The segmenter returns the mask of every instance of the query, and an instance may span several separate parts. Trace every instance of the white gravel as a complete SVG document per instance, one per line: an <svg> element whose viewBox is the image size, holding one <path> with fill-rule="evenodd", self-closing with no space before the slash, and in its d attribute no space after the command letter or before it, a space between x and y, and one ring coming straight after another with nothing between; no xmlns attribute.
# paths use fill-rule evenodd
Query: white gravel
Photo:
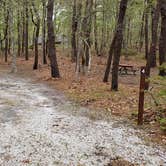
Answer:
<svg viewBox="0 0 166 166"><path fill-rule="evenodd" d="M133 163L137 163L141 165L153 166L166 165L166 149L158 146L146 145L146 143L137 136L141 132L122 124L117 125L118 121L113 119L109 122L101 121L93 121L86 117L76 116L71 113L74 106L72 106L69 102L65 102L62 96L58 93L41 84L34 84L29 81L11 76L1 76L0 81L0 165L5 166L22 166L26 165L41 166L105 166L117 157L121 157ZM80 111L79 108L74 108ZM52 96L54 96L54 101L52 97Z"/></svg>

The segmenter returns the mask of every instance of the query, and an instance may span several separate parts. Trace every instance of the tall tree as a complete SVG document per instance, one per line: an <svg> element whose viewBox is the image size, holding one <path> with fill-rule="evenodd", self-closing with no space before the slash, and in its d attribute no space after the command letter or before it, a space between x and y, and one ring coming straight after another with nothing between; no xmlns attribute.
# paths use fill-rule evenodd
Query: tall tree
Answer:
<svg viewBox="0 0 166 166"><path fill-rule="evenodd" d="M43 52L43 64L47 64L46 51L46 4L45 0L42 0L43 12L42 28L42 42L43 50L42 48Z"/></svg>
<svg viewBox="0 0 166 166"><path fill-rule="evenodd" d="M143 11L141 22L141 27L139 37L139 50L141 53L144 41L143 39L144 37L144 23L145 15L145 11Z"/></svg>
<svg viewBox="0 0 166 166"><path fill-rule="evenodd" d="M166 0L160 0L160 4L161 20L161 32L160 36L159 51L159 60L160 66L164 65L166 62ZM160 70L159 75L162 76L166 76L166 71L164 67L161 67Z"/></svg>
<svg viewBox="0 0 166 166"><path fill-rule="evenodd" d="M97 0L94 0L94 13L95 11L94 16L94 43L96 54L96 55L100 56L99 52L98 43L98 37L97 39L98 33L97 20Z"/></svg>
<svg viewBox="0 0 166 166"><path fill-rule="evenodd" d="M25 6L24 4L23 9L21 13L22 21L22 28L21 26L22 30L22 46L21 44L22 49L21 50L23 56L25 52Z"/></svg>
<svg viewBox="0 0 166 166"><path fill-rule="evenodd" d="M148 27L149 23L149 0L145 0L145 58L147 59L148 58L149 48L149 25Z"/></svg>
<svg viewBox="0 0 166 166"><path fill-rule="evenodd" d="M150 57L150 66L152 67L156 67L156 50L158 38L158 26L159 22L160 10L159 0L157 0L157 4L156 7L152 7L152 28L151 26L152 30L151 29L152 33L151 31L152 38L152 42L151 43L149 55Z"/></svg>
<svg viewBox="0 0 166 166"><path fill-rule="evenodd" d="M40 21L39 12L38 12L34 3L34 1L32 1L32 4L33 10L31 10L32 17L32 21L35 26L35 40L34 38L35 46L35 56L33 68L34 70L38 69L38 53L39 55L38 50L38 41L40 29ZM34 19L33 12L34 10L36 21Z"/></svg>
<svg viewBox="0 0 166 166"><path fill-rule="evenodd" d="M83 39L85 56L83 56L84 60L83 58L83 65L85 65L87 67L91 66L90 65L90 57L91 59L90 54L91 42L91 38L89 37L91 37L92 21L92 14L93 4L93 0L86 0L85 11L84 17L82 23L82 27ZM85 64L84 63L85 61Z"/></svg>
<svg viewBox="0 0 166 166"><path fill-rule="evenodd" d="M72 24L72 35L71 42L72 50L72 54L71 58L72 62L75 62L76 61L77 53L77 42L76 35L78 23L77 12L77 1L75 0L73 2L73 9Z"/></svg>
<svg viewBox="0 0 166 166"><path fill-rule="evenodd" d="M6 23L5 30L5 62L9 61L8 60L8 39L9 31L8 33L9 29L9 10L7 6L6 8L6 12L5 25Z"/></svg>
<svg viewBox="0 0 166 166"><path fill-rule="evenodd" d="M128 0L121 0L120 5L118 21L116 29L116 37L114 52L113 60L112 75L112 81L111 90L113 90L117 91L118 89L118 73L120 58L122 45L123 37L124 20L127 7Z"/></svg>
<svg viewBox="0 0 166 166"><path fill-rule="evenodd" d="M28 4L28 0L25 0L25 60L28 60L29 58L28 53L29 55L28 51L28 47L29 47L28 43L29 31L28 29L29 25L29 15Z"/></svg>
<svg viewBox="0 0 166 166"><path fill-rule="evenodd" d="M159 14L160 8L159 1L157 1L157 3L156 7L152 7L152 27L151 25L152 31L151 29L152 33L151 31L152 36L152 40L149 53L147 55L148 50L146 50L147 57L146 68L146 73L147 81L150 75L150 73L151 67L155 67L156 65L156 51L158 35L158 28L159 18ZM149 87L149 82L148 80L145 88L147 91ZM147 47L146 49L148 49Z"/></svg>
<svg viewBox="0 0 166 166"><path fill-rule="evenodd" d="M20 11L21 10L17 9L17 42L18 46L17 51L17 55L20 56L21 54L21 38L20 31L21 33L20 28L21 25L20 20ZM18 3L19 3L19 2L18 1Z"/></svg>
<svg viewBox="0 0 166 166"><path fill-rule="evenodd" d="M16 55L15 42L15 38L14 33L11 33L11 52L12 58L11 69L11 73L16 73L17 72L16 59ZM9 19L9 25L11 32L14 32L14 9L13 11L11 7L8 9L10 9L9 12L10 10Z"/></svg>
<svg viewBox="0 0 166 166"><path fill-rule="evenodd" d="M127 7L128 0L121 0L120 5L119 13L118 18L118 19L114 36L110 47L109 54L108 58L107 63L106 69L103 81L106 82L108 82L108 79L111 67L112 60L112 56L113 57L112 80L112 85L111 89L117 91L118 89L118 69L120 58L121 50L122 46L123 36L124 20ZM114 52L114 57L113 55Z"/></svg>
<svg viewBox="0 0 166 166"><path fill-rule="evenodd" d="M54 29L53 16L54 4L54 0L48 0L47 9L47 23L48 39L48 55L50 59L51 67L51 76L54 77L59 78L60 76L57 60L55 46L55 36Z"/></svg>

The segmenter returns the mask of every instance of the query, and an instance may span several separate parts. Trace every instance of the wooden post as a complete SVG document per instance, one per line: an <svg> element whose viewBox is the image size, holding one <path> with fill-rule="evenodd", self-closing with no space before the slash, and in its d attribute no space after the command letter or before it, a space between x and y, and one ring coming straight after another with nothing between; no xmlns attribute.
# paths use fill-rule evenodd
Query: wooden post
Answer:
<svg viewBox="0 0 166 166"><path fill-rule="evenodd" d="M145 84L146 75L145 71L145 67L141 67L141 69L140 76L141 74L140 83L140 87L139 98L139 102L138 117L138 125L142 125L143 124L143 120L144 106L144 98Z"/></svg>

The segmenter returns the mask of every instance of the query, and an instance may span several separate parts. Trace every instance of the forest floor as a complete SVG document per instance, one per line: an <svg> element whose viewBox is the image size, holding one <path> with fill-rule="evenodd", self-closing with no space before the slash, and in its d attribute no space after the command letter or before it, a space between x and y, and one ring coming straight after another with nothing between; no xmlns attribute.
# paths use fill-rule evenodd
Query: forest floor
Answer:
<svg viewBox="0 0 166 166"><path fill-rule="evenodd" d="M79 80L76 79L75 72L75 64L71 62L67 51L63 51L58 49L58 61L61 75L61 79L52 79L50 76L50 65L41 65L41 59L40 61L39 70L35 71L32 70L33 62L34 57L31 57L29 61L25 61L24 58L19 58L17 62L18 68L18 74L22 77L28 77L32 78L37 82L43 82L49 84L51 87L61 91L71 100L75 103L77 103L82 106L87 107L90 109L95 109L100 119L104 112L105 120L110 116L114 115L128 120L132 125L136 126L137 120L138 105L139 91L139 87L140 75L138 70L136 75L123 75L119 76L119 92L110 92L110 86L111 88L110 82L106 83L101 82L103 78L107 57L93 57L91 71L87 75L80 74ZM165 133L161 131L159 123L156 118L156 110L160 109L161 106L165 112L166 107L165 100L166 98L157 94L160 90L166 91L165 87L158 81L156 85L156 80L158 80L157 73L157 69L153 69L152 72L154 84L151 84L153 87L152 93L160 104L161 105L158 109L156 106L154 101L150 94L146 93L145 96L145 117L144 115L145 123L141 128L147 131L151 140L162 144L166 145L166 137ZM123 57L120 63L133 65L139 70L141 66L145 65L145 61L139 57L129 57L126 61ZM6 64L1 61L0 68L10 69L10 63ZM92 119L96 117L94 114L90 116Z"/></svg>
<svg viewBox="0 0 166 166"><path fill-rule="evenodd" d="M111 116L106 120L100 118L107 115L95 111L78 105L68 100L61 92L54 89L45 84L37 82L34 79L21 76L17 74L9 74L7 69L1 68L0 73L0 155L0 165L7 166L19 166L29 165L36 166L38 165L43 166L47 165L54 166L111 166L134 166L138 165L157 166L166 166L166 149L163 147L146 140L147 135L141 130L135 128L123 119ZM91 118L93 114L93 119Z"/></svg>

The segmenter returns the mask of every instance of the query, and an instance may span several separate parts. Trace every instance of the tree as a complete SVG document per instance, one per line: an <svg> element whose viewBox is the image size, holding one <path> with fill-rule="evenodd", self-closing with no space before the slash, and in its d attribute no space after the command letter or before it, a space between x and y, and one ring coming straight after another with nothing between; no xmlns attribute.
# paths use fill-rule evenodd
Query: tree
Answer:
<svg viewBox="0 0 166 166"><path fill-rule="evenodd" d="M152 36L152 40L150 48L149 57L150 55L150 67L156 67L157 63L156 62L156 50L158 38L158 26L159 22L160 10L159 0L157 0L157 5L154 7L152 7L152 28L151 26L152 31L151 29L152 33L151 31Z"/></svg>
<svg viewBox="0 0 166 166"><path fill-rule="evenodd" d="M28 49L29 45L28 44L29 30L28 31L29 23L29 15L28 10L29 12L28 7L28 0L25 0L25 60L28 60L29 58L28 53Z"/></svg>
<svg viewBox="0 0 166 166"><path fill-rule="evenodd" d="M60 76L57 60L56 56L55 43L54 25L53 24L53 14L54 4L54 0L48 0L47 9L47 23L48 39L48 55L50 60L51 66L51 76L54 77L59 78Z"/></svg>
<svg viewBox="0 0 166 166"><path fill-rule="evenodd" d="M159 51L159 62L160 66L164 65L166 62L166 1L164 0L160 0L160 5L161 21L161 31L160 36ZM159 73L160 76L166 76L166 71L164 67L161 67Z"/></svg>
<svg viewBox="0 0 166 166"><path fill-rule="evenodd" d="M17 21L17 34L18 32L17 36L18 34L17 39L18 48L17 51L17 55L20 56L21 54L21 37L20 32L21 34L20 27L21 26L20 19L20 11L21 10L17 9L17 18L18 16ZM19 2L18 3L19 5Z"/></svg>
<svg viewBox="0 0 166 166"><path fill-rule="evenodd" d="M72 62L75 62L76 61L77 53L77 40L76 42L77 38L76 40L76 34L78 25L77 10L77 1L75 0L73 2L73 9L72 24L72 35L71 39L72 37L71 42L72 50L72 54L71 58Z"/></svg>
<svg viewBox="0 0 166 166"><path fill-rule="evenodd" d="M92 20L92 14L93 4L93 0L86 0L85 8L85 12L84 17L82 23L82 32L83 36L84 50L85 56L81 57L83 58L82 65L88 67L90 67L90 57L91 59L90 55L91 41L90 34L91 36Z"/></svg>
<svg viewBox="0 0 166 166"><path fill-rule="evenodd" d="M35 44L35 56L33 68L34 70L38 69L38 41L40 29L40 20L39 13L36 8L34 3L32 0L32 6L35 14L36 20L35 22L33 15L33 11L31 10L32 17L32 21L35 26L35 40L34 38Z"/></svg>
<svg viewBox="0 0 166 166"><path fill-rule="evenodd" d="M152 26L151 28L152 40L150 48L150 50L148 53L148 35L145 35L146 51L147 62L146 63L146 75L147 81L149 77L150 77L150 73L151 67L156 67L156 51L158 35L158 31L159 15L159 10L160 12L159 7L160 7L159 5L159 1L157 1L157 3L156 8L155 6L154 8L152 4ZM148 80L146 84L146 85L145 89L148 90L149 86L149 82ZM147 24L145 29L147 29L148 25ZM148 29L145 33L145 34L148 33ZM148 20L147 16L148 17L146 13L146 20L147 18ZM149 22L147 20L145 21Z"/></svg>
<svg viewBox="0 0 166 166"><path fill-rule="evenodd" d="M99 52L98 43L98 37L97 39L98 33L97 20L97 0L94 0L94 13L95 11L94 16L94 44L97 57L98 56L100 56Z"/></svg>
<svg viewBox="0 0 166 166"><path fill-rule="evenodd" d="M5 38L5 62L9 61L8 60L8 44L9 46L8 41L9 31L8 33L9 29L9 10L7 6L6 9L7 7L6 12L5 25L6 23L5 32L5 36L4 34Z"/></svg>
<svg viewBox="0 0 166 166"><path fill-rule="evenodd" d="M46 4L45 0L42 0L43 12L42 28L42 39L43 53L43 64L47 64L46 51Z"/></svg>
<svg viewBox="0 0 166 166"><path fill-rule="evenodd" d="M117 22L116 29L112 42L110 47L108 61L107 60L107 65L103 81L106 82L108 82L108 79L111 66L112 60L112 56L113 56L113 60L112 77L112 85L111 89L117 91L118 89L118 69L120 58L121 50L122 46L123 36L124 20L127 7L128 0L121 0L120 5L118 20ZM114 57L113 54L113 52L114 53Z"/></svg>
<svg viewBox="0 0 166 166"><path fill-rule="evenodd" d="M116 29L116 36L114 52L113 60L112 75L112 83L111 90L113 90L117 91L118 89L118 74L119 64L121 52L123 37L123 26L124 28L123 24L124 20L127 7L128 0L121 0L120 5L120 9L119 14L118 21Z"/></svg>
<svg viewBox="0 0 166 166"><path fill-rule="evenodd" d="M148 8L149 4L149 1L147 0L145 0L145 30L144 28L145 32L145 58L148 59L149 47L149 25L148 27L149 23L149 6Z"/></svg>

